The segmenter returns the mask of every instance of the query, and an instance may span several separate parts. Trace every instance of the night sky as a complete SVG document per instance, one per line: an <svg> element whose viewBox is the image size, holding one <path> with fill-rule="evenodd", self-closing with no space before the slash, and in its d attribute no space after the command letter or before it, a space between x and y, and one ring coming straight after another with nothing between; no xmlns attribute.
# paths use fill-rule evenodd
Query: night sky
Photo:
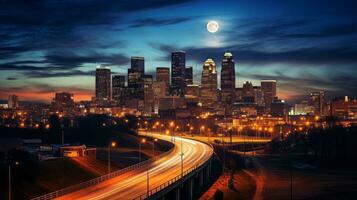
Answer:
<svg viewBox="0 0 357 200"><path fill-rule="evenodd" d="M170 52L176 50L186 50L187 66L194 66L194 81L199 84L203 61L210 57L214 59L220 72L222 57L225 51L231 51L236 61L236 74L237 86L241 87L244 81L252 81L254 85L260 85L260 79L278 79L278 96L292 102L315 90L326 90L328 96L343 95L357 96L357 1L300 0L292 1L276 0L248 1L164 1L132 0L122 1L118 0L58 1L34 1L0 0L0 99L6 99L9 94L18 94L21 100L50 101L56 91L74 92L76 100L89 99L94 95L94 71L97 63L110 65L114 73L125 75L130 64L130 56L145 56L146 73L153 74L156 67L171 67ZM206 31L206 25L209 20L216 20L220 25L219 31L213 34Z"/></svg>

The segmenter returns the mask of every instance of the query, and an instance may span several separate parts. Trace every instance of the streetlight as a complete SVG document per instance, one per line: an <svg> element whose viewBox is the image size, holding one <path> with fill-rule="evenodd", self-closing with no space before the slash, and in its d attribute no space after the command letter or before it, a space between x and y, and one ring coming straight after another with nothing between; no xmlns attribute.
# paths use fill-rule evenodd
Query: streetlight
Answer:
<svg viewBox="0 0 357 200"><path fill-rule="evenodd" d="M110 160L110 151L112 146L112 148L116 147L116 143L117 142L113 141L108 145L108 173L112 172L111 171L111 170L110 163L111 165Z"/></svg>
<svg viewBox="0 0 357 200"><path fill-rule="evenodd" d="M8 168L8 176L9 174L8 181L9 189L8 194L9 192L8 196L8 199L11 200L12 198L12 191L11 184L12 186L11 181L11 161L9 161ZM17 160L16 162L15 160L14 165L18 165L20 164Z"/></svg>
<svg viewBox="0 0 357 200"><path fill-rule="evenodd" d="M153 143L153 155L155 159L155 142L159 141L158 140L157 138L154 138Z"/></svg>
<svg viewBox="0 0 357 200"><path fill-rule="evenodd" d="M174 143L175 142L174 131L174 125L175 125L173 121L172 120L169 124L169 125L172 130L172 135L171 133L172 137L171 139Z"/></svg>
<svg viewBox="0 0 357 200"><path fill-rule="evenodd" d="M141 161L141 145L146 143L146 139L144 138L143 137L139 143L139 164Z"/></svg>
<svg viewBox="0 0 357 200"><path fill-rule="evenodd" d="M184 157L183 148L183 132L181 132L181 155L180 153L181 161L181 186L183 189L183 155Z"/></svg>
<svg viewBox="0 0 357 200"><path fill-rule="evenodd" d="M203 126L200 127L200 135L202 135L202 132L201 131L204 131L205 127L206 126L201 125Z"/></svg>

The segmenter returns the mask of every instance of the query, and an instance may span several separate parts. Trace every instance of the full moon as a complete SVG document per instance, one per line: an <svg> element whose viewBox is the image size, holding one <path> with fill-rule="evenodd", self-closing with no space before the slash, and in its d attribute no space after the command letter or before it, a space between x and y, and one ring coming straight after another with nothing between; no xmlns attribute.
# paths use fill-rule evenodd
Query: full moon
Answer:
<svg viewBox="0 0 357 200"><path fill-rule="evenodd" d="M219 26L218 22L214 21L209 21L207 24L207 29L210 33L214 33L218 31L219 27Z"/></svg>

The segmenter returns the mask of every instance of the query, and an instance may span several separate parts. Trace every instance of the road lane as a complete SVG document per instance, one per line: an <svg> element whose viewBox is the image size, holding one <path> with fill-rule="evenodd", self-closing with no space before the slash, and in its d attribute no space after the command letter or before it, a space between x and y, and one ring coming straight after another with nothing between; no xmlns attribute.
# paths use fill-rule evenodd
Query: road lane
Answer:
<svg viewBox="0 0 357 200"><path fill-rule="evenodd" d="M66 195L59 198L61 200L74 199L99 200L106 199L104 200L125 199L132 199L140 195L146 194L147 186L147 170L149 170L149 177L150 189L157 187L181 174L181 143L184 155L183 162L183 172L197 165L205 162L210 158L213 153L211 147L204 143L189 139L177 137L176 136L174 148L171 153L150 163L144 165L137 169L132 170L123 174L94 186L89 187ZM154 137L165 140L170 141L171 136L153 134Z"/></svg>

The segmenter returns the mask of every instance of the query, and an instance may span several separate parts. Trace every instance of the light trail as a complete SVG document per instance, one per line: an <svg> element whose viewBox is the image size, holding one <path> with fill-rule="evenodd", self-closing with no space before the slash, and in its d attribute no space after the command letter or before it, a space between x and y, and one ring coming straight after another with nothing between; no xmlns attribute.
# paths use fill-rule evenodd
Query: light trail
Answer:
<svg viewBox="0 0 357 200"><path fill-rule="evenodd" d="M201 142L185 138L176 137L174 149L171 153L152 162L146 164L136 169L134 169L116 177L93 186L71 193L58 198L56 199L65 200L71 199L88 200L99 200L106 199L104 200L125 199L132 199L140 195L146 194L147 180L147 174L146 170L149 169L150 189L155 188L176 177L181 175L181 160L180 156L181 150L181 139L182 141L182 149L184 154L183 161L183 172L199 164L205 163L213 154L213 149L209 146ZM153 134L154 137L163 140L170 141L171 136L157 134Z"/></svg>

